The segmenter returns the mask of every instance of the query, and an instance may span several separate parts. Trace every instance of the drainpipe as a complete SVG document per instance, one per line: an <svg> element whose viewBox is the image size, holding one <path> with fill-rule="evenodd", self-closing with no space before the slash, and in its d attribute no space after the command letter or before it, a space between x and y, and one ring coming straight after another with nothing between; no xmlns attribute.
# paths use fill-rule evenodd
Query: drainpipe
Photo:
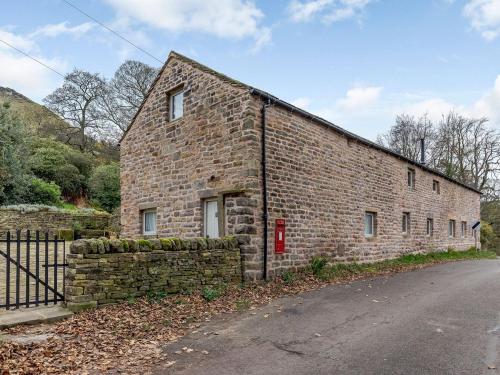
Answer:
<svg viewBox="0 0 500 375"><path fill-rule="evenodd" d="M420 140L420 146L421 156L420 160L421 164L425 164L425 139L422 137Z"/></svg>
<svg viewBox="0 0 500 375"><path fill-rule="evenodd" d="M264 280L268 280L268 271L267 267L268 259L268 210L267 187L266 155L266 113L267 109L270 105L270 100L268 99L262 106L261 113L261 158L262 180L263 202L263 271L263 276Z"/></svg>

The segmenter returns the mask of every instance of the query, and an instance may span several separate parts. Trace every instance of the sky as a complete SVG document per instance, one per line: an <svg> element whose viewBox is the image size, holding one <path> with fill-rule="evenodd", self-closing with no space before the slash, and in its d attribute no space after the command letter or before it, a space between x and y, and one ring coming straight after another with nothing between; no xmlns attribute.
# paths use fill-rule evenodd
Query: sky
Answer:
<svg viewBox="0 0 500 375"><path fill-rule="evenodd" d="M264 90L360 135L373 140L392 126L397 114L426 115L435 122L451 110L469 116L490 118L490 127L500 129L500 0L204 0L67 0L162 61L174 50L248 84ZM127 43L70 6L63 0L3 0L0 16L0 38L63 74L77 68L95 72L109 79L124 60L133 59L158 67L161 63ZM0 42L0 86L10 87L38 102L63 83L61 77Z"/></svg>

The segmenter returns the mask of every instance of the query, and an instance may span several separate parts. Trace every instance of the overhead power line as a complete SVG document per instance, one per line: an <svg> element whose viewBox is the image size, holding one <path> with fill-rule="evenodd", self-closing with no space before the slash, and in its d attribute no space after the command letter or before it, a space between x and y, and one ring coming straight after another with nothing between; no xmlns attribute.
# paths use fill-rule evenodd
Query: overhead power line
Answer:
<svg viewBox="0 0 500 375"><path fill-rule="evenodd" d="M104 24L92 16L75 5L71 2L67 0L61 0L65 3L87 17L95 22L113 34L129 44L145 54L157 61L162 65L164 61L161 60L150 53L144 49L140 47L114 30Z"/></svg>
<svg viewBox="0 0 500 375"><path fill-rule="evenodd" d="M14 46L7 42L1 39L0 38L0 42L1 42L13 49L22 54L41 65L55 73L65 79L65 75L59 72L55 69L44 63L38 59L23 51Z"/></svg>

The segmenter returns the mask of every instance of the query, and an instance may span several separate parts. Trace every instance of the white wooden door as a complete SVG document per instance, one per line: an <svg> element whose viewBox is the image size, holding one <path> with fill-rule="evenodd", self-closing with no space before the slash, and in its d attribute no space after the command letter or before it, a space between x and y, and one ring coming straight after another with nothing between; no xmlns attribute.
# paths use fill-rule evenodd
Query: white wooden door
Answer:
<svg viewBox="0 0 500 375"><path fill-rule="evenodd" d="M219 238L218 213L218 209L217 200L209 200L205 202L205 207L204 211L205 217L204 224L205 232L205 236L211 238Z"/></svg>

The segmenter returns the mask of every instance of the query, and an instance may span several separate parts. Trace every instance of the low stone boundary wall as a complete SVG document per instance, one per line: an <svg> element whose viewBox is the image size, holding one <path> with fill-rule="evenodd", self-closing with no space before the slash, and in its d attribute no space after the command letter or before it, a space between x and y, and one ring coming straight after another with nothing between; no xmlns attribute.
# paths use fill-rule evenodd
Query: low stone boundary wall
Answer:
<svg viewBox="0 0 500 375"><path fill-rule="evenodd" d="M67 259L65 298L68 308L75 311L151 294L188 292L206 286L214 286L226 283L240 283L242 279L240 250L237 239L233 237L227 237L220 239L208 239L204 238L184 239L173 238L148 240L104 239L88 239L73 241Z"/></svg>
<svg viewBox="0 0 500 375"><path fill-rule="evenodd" d="M33 231L36 230L47 231L54 234L58 234L59 230L63 229L70 230L76 229L87 230L104 230L108 228L110 224L111 215L104 212L88 211L90 212L80 211L72 212L49 207L28 207L25 209L16 209L8 207L0 207L0 235L8 231L23 230L29 229Z"/></svg>

